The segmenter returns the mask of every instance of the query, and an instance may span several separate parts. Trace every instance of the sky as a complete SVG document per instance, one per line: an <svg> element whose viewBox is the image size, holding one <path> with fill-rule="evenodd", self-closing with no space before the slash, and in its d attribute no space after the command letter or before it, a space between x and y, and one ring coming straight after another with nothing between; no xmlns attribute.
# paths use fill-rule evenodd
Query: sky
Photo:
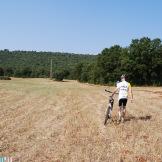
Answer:
<svg viewBox="0 0 162 162"><path fill-rule="evenodd" d="M104 48L108 48L114 45L119 45L123 47L129 46L132 39L141 38L145 36L152 39L157 38L162 38L162 0L0 0L0 49L19 50L62 52L66 52L84 54L99 54Z"/></svg>

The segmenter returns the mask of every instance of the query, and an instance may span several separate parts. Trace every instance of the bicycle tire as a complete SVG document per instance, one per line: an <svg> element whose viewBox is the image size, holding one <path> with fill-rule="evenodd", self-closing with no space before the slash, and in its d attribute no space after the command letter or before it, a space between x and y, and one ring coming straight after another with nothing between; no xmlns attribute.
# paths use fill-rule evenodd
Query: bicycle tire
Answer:
<svg viewBox="0 0 162 162"><path fill-rule="evenodd" d="M104 125L106 125L107 121L109 118L110 106L108 106L105 117Z"/></svg>

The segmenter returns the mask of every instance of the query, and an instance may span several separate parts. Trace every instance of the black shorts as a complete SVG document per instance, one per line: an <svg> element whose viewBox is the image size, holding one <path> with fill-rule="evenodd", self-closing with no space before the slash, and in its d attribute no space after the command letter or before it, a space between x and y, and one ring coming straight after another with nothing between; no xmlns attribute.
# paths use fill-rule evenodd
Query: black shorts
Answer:
<svg viewBox="0 0 162 162"><path fill-rule="evenodd" d="M127 99L125 98L121 99L119 101L119 106L124 106L125 107L127 103Z"/></svg>

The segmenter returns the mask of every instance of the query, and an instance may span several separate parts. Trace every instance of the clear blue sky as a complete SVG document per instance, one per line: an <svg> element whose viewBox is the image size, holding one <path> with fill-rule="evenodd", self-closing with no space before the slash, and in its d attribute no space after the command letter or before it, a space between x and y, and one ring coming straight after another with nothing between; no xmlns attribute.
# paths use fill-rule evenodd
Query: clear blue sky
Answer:
<svg viewBox="0 0 162 162"><path fill-rule="evenodd" d="M151 38L162 38L162 0L0 0L0 49L19 50L53 51L66 52L98 54L104 47L109 47L115 44L118 44L122 46L128 46L132 39L147 36Z"/></svg>

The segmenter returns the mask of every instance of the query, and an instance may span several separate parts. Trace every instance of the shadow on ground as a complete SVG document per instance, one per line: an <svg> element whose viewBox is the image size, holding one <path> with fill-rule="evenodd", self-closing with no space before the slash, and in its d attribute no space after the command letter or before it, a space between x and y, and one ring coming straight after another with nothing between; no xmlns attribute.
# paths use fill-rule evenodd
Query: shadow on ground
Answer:
<svg viewBox="0 0 162 162"><path fill-rule="evenodd" d="M125 123L126 121L137 120L135 121L139 120L146 121L151 119L153 117L151 115L148 115L144 116L137 117L133 116L127 116L125 119Z"/></svg>
<svg viewBox="0 0 162 162"><path fill-rule="evenodd" d="M124 123L127 122L132 121L136 121L140 120L143 121L147 121L151 119L153 117L150 115L136 117L131 115L129 115L125 117ZM113 123L118 125L119 123L120 125L120 121L118 124L118 120L116 117L110 121L108 119L107 124L104 125L107 125L109 123Z"/></svg>

